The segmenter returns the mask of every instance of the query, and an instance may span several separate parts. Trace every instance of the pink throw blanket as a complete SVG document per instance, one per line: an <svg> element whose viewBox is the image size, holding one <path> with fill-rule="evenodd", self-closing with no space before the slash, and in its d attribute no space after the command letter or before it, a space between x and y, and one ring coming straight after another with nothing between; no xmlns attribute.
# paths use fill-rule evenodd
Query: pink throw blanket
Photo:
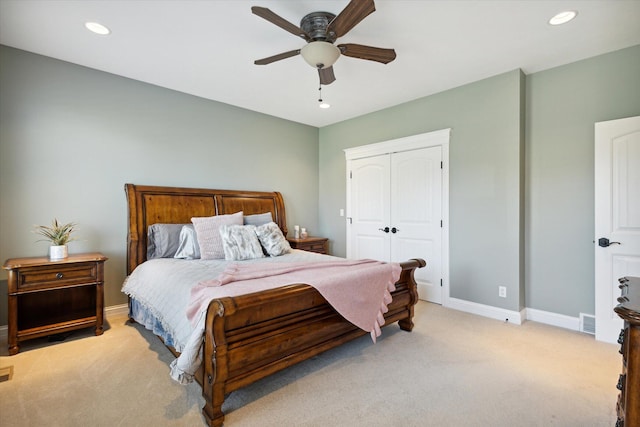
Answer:
<svg viewBox="0 0 640 427"><path fill-rule="evenodd" d="M228 296L234 296L290 284L302 283L312 285L330 303L335 310L354 325L370 333L374 343L380 334L385 321L383 315L388 311L387 306L392 300L391 293L395 288L395 284L400 277L401 269L399 263L387 263L371 260L343 260L338 261L293 263L232 264L216 279L201 282L191 290L191 302L186 314L192 323L197 322L200 313L207 308L208 304L219 292L210 292L230 283Z"/></svg>

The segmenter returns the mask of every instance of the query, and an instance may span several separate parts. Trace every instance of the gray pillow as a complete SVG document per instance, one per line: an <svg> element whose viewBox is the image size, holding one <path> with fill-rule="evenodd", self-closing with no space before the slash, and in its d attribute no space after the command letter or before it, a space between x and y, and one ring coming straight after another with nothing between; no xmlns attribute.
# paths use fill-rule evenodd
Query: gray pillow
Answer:
<svg viewBox="0 0 640 427"><path fill-rule="evenodd" d="M173 257L178 249L180 232L184 224L169 224L157 223L148 227L147 238L147 259L162 258Z"/></svg>
<svg viewBox="0 0 640 427"><path fill-rule="evenodd" d="M273 221L271 212L266 212L266 213L250 215L244 216L244 225L253 225L257 226L265 224Z"/></svg>
<svg viewBox="0 0 640 427"><path fill-rule="evenodd" d="M200 259L200 250L195 229L193 224L185 224L181 229L179 237L179 245L174 258L187 259Z"/></svg>
<svg viewBox="0 0 640 427"><path fill-rule="evenodd" d="M269 255L273 257L279 256L290 252L291 248L289 243L276 223L271 222L266 224L256 227L256 233L261 244Z"/></svg>
<svg viewBox="0 0 640 427"><path fill-rule="evenodd" d="M244 260L260 258L264 257L261 245L256 234L256 227L252 225L222 225L220 228L220 235L222 239L225 260Z"/></svg>

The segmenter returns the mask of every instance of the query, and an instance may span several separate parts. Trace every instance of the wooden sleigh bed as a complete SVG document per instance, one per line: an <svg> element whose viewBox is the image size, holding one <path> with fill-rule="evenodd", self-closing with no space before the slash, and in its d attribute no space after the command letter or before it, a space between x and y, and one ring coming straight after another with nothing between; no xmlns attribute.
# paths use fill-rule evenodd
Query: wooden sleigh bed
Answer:
<svg viewBox="0 0 640 427"><path fill-rule="evenodd" d="M203 414L209 426L221 426L224 418L222 405L226 395L269 375L368 333L341 317L311 285L295 284L241 296L212 299L207 309L203 349L203 363L195 378L200 383L205 403ZM127 276L147 258L147 228L154 223L189 223L192 217L203 217L243 212L247 215L269 212L286 237L287 227L283 198L279 192L235 191L134 185L126 183L125 188L128 203ZM402 271L385 317L385 326L398 321L401 330L412 331L414 306L418 299L413 270L426 266L423 259L414 259L401 263Z"/></svg>

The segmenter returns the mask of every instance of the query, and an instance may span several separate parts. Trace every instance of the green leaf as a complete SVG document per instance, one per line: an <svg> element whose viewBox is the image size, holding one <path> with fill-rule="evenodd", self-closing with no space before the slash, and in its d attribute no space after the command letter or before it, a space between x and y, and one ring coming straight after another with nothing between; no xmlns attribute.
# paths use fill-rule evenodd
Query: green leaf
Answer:
<svg viewBox="0 0 640 427"><path fill-rule="evenodd" d="M50 241L53 245L58 246L65 245L74 240L71 235L75 230L76 224L74 223L60 224L55 218L50 226L36 225L33 232L46 238L39 241Z"/></svg>

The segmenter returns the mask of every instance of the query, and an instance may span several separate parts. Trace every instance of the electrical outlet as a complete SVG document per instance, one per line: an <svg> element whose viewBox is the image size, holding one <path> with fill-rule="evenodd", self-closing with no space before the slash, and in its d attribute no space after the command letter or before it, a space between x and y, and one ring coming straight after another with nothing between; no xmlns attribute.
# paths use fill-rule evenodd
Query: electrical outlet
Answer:
<svg viewBox="0 0 640 427"><path fill-rule="evenodd" d="M507 290L505 286L499 286L498 289L498 293L499 297L506 298L507 296Z"/></svg>

